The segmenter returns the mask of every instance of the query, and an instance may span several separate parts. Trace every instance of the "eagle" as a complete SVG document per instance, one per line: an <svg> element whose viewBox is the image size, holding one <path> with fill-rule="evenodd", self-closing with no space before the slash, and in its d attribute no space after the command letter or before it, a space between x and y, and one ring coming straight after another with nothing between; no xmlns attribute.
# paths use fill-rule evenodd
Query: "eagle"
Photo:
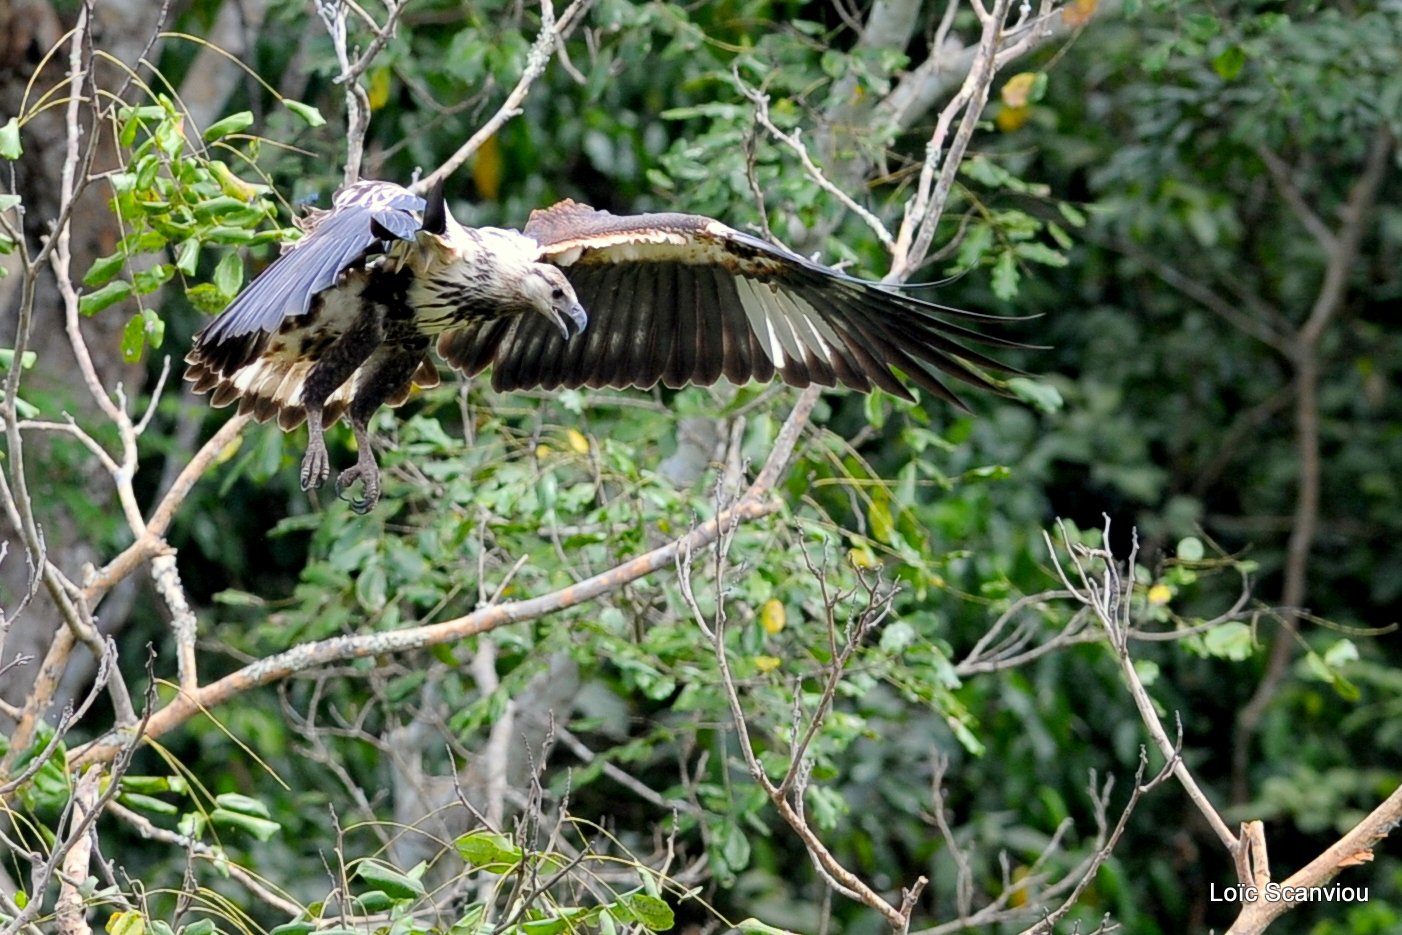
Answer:
<svg viewBox="0 0 1402 935"><path fill-rule="evenodd" d="M909 400L907 381L956 406L964 406L942 375L995 393L1003 390L983 371L1020 372L968 346L1024 347L955 322L1002 320L927 302L895 288L854 278L708 217L678 213L617 215L568 200L533 212L522 230L462 227L448 212L441 183L424 200L399 184L365 179L337 190L331 208L314 212L301 223L304 233L195 336L184 377L216 407L232 404L262 423L274 419L285 432L307 422L310 437L299 475L303 490L322 486L331 472L323 430L344 415L358 444L357 462L336 477L338 497L360 482L363 496L349 504L358 514L370 511L381 496L380 476L367 426L380 406L402 404L413 389L440 382L429 344L449 366L470 378L489 367L495 390L711 385L723 377L735 383L779 378L796 387L841 385L866 393L877 387Z"/></svg>

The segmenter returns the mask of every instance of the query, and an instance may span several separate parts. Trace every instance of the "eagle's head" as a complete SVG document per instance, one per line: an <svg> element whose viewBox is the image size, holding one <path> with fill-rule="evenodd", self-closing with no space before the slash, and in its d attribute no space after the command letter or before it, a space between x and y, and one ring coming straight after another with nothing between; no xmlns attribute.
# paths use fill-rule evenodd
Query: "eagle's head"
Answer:
<svg viewBox="0 0 1402 935"><path fill-rule="evenodd" d="M557 327L566 341L576 334L583 333L588 323L587 312L579 301L573 287L561 269L552 265L534 262L520 282L521 296L533 310L543 315Z"/></svg>

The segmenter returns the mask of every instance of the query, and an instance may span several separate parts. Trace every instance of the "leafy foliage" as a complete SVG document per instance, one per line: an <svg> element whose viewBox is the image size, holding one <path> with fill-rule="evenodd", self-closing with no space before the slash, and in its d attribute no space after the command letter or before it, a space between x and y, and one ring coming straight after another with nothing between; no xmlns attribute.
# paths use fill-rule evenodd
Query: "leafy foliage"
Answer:
<svg viewBox="0 0 1402 935"><path fill-rule="evenodd" d="M1071 542L1099 546L1105 512L1121 554L1137 526L1145 555L1127 598L1135 626L1182 639L1135 646L1137 671L1166 715L1181 715L1189 763L1219 803L1244 781L1237 817L1269 820L1277 868L1311 855L1396 786L1396 641L1374 639L1397 593L1397 332L1386 315L1397 292L1397 199L1380 197L1360 262L1348 270L1355 305L1320 345L1326 531L1310 565L1310 608L1331 627L1301 626L1298 657L1261 726L1247 776L1232 776L1230 727L1267 663L1299 469L1289 410L1294 360L1229 311L1286 336L1307 321L1329 258L1286 199L1271 195L1273 156L1318 218L1333 224L1377 132L1398 133L1397 14L1385 3L1348 13L1301 4L1149 5L1125 21L1100 22L1005 83L961 172L940 232L940 302L994 310L1012 302L1047 316L1013 331L1056 346L1025 358L1045 379L1012 381L1016 402L973 400L976 416L891 399L830 397L820 405L770 521L735 528L723 557L708 551L583 607L420 652L359 659L240 695L142 752L114 795L162 845L119 829L122 870L146 886L138 901L93 881L84 894L114 932L456 932L664 931L728 923L743 931L878 930L876 913L834 899L749 769L748 752L775 782L792 775L797 805L842 864L887 892L929 876L918 916L943 921L969 911L961 879L981 904L1025 905L1099 849L1096 780L1115 775L1111 819L1145 740L1111 654L1090 635L1013 668L980 655L991 629L1026 647L1087 631L1085 614L1060 596L1040 530L1063 515ZM385 441L386 500L366 518L300 496L291 478L305 438L256 428L227 450L170 535L202 624L201 679L314 642L440 623L495 603L562 589L681 534L722 510L772 447L791 393L760 388L506 396L455 385L426 393L374 427ZM829 8L753 1L688 6L603 0L524 104L524 113L479 149L453 197L464 222L520 224L529 209L566 194L618 211L677 206L759 229L869 276L885 272L881 244L756 123L755 91L784 132L889 92L921 49L862 49ZM274 8L250 59L268 80L235 91L228 114L192 139L174 98L157 95L116 115L121 168L106 178L125 236L85 272L85 313L129 316L120 349L128 361L171 348L250 277L262 248L293 236L275 192L297 201L335 186L344 103L334 53L309 7ZM521 4L414 4L363 80L372 114L366 175L402 178L441 161L517 80L538 23ZM1231 878L1229 862L1168 791L1140 802L1124 841L1062 924L1091 930L1107 912L1131 932L1179 931L1227 910L1204 904L1209 882ZM802 137L826 172L873 165L843 188L889 225L899 220L930 129L857 123ZM68 746L59 743L11 803L28 845L50 840L71 790ZM1302 912L1314 932L1391 931L1398 862L1379 852L1371 904ZM167 394L142 453L180 455L178 423L207 417ZM123 641L170 644L161 616L142 598ZM1249 584L1258 590L1257 615L1205 626ZM252 904L232 867L251 871L283 901ZM191 50L168 45L159 66L177 86ZM20 158L23 127L0 125L0 158ZM481 829L460 801L503 803ZM41 733L15 767L40 762L53 736Z"/></svg>

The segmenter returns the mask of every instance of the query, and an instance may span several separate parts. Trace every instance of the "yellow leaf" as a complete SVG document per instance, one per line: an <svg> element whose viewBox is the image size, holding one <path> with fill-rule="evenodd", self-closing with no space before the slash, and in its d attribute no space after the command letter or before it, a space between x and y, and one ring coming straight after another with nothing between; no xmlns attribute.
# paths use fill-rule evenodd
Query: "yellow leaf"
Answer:
<svg viewBox="0 0 1402 935"><path fill-rule="evenodd" d="M761 673L766 673L774 671L781 665L782 661L780 658L767 655L759 655L753 658L757 669Z"/></svg>
<svg viewBox="0 0 1402 935"><path fill-rule="evenodd" d="M111 935L144 935L146 930L144 918L136 911L122 911L113 914L109 917L105 925L105 930Z"/></svg>
<svg viewBox="0 0 1402 935"><path fill-rule="evenodd" d="M1012 132L1023 126L1030 119L1031 107L1013 107L1003 106L995 116L995 124L1001 132Z"/></svg>
<svg viewBox="0 0 1402 935"><path fill-rule="evenodd" d="M1098 0L1072 0L1062 8L1062 16L1064 24L1071 28L1078 28L1086 24L1097 10Z"/></svg>
<svg viewBox="0 0 1402 935"><path fill-rule="evenodd" d="M372 111L378 111L388 103L391 87L391 69L387 66L372 70L369 77L369 86L367 93L369 104Z"/></svg>
<svg viewBox="0 0 1402 935"><path fill-rule="evenodd" d="M1172 591L1168 586L1162 583L1157 583L1150 587L1147 595L1149 603L1155 605L1159 606L1167 604L1172 596Z"/></svg>
<svg viewBox="0 0 1402 935"><path fill-rule="evenodd" d="M504 162L498 138L494 135L485 140L475 155L471 171L474 182L481 195L488 200L494 200L498 197L504 172Z"/></svg>
<svg viewBox="0 0 1402 935"><path fill-rule="evenodd" d="M1024 886L1015 890L1010 897L1008 903L1009 907L1018 908L1025 906L1028 901L1028 888ZM1029 868L1020 864L1014 871L1012 877L1014 883L1018 883L1026 879L1029 875Z"/></svg>
<svg viewBox="0 0 1402 935"><path fill-rule="evenodd" d="M771 598L763 605L760 615L760 623L767 634L774 635L782 631L786 622L786 610L782 602L777 599Z"/></svg>
<svg viewBox="0 0 1402 935"><path fill-rule="evenodd" d="M241 446L242 436L236 436L218 452L215 458L215 464L221 464L227 462L236 454Z"/></svg>
<svg viewBox="0 0 1402 935"><path fill-rule="evenodd" d="M587 439L582 433L572 428L567 431L566 436L571 449L578 454L587 454L591 448Z"/></svg>
<svg viewBox="0 0 1402 935"><path fill-rule="evenodd" d="M247 202L251 202L258 196L258 189L238 177L223 163L217 160L212 160L208 165L209 169L216 178L222 194Z"/></svg>
<svg viewBox="0 0 1402 935"><path fill-rule="evenodd" d="M848 553L848 560L856 569L870 569L878 566L878 561L872 550L866 544L861 544L850 549Z"/></svg>
<svg viewBox="0 0 1402 935"><path fill-rule="evenodd" d="M545 460L553 453L553 449L549 446L544 444L538 444L535 450L535 457L539 460Z"/></svg>
<svg viewBox="0 0 1402 935"><path fill-rule="evenodd" d="M1003 86L1001 90L1002 101L1010 108L1021 108L1027 106L1030 102L1030 96L1037 79L1036 72L1022 72L1010 78Z"/></svg>

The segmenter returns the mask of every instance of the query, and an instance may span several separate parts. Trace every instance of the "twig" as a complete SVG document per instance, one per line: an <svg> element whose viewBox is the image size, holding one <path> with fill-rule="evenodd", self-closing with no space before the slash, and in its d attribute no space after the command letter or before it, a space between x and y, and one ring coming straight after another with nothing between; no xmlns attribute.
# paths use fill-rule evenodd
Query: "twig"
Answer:
<svg viewBox="0 0 1402 935"><path fill-rule="evenodd" d="M410 187L419 194L425 192L460 168L471 156L509 120L521 113L521 106L535 81L543 74L558 43L562 41L576 25L593 0L573 0L557 21L551 0L541 0L541 29L529 51L521 77L500 107L482 126L439 167Z"/></svg>
<svg viewBox="0 0 1402 935"><path fill-rule="evenodd" d="M890 232L878 217L859 203L849 194L830 180L811 158L807 148L802 142L798 127L791 133L786 133L774 124L769 113L769 97L761 91L751 88L742 80L737 66L732 69L732 79L736 87L753 104L755 119L771 136L795 154L811 180L861 219L889 252L895 249L895 242Z"/></svg>
<svg viewBox="0 0 1402 935"><path fill-rule="evenodd" d="M974 9L982 28L974 59L961 89L941 113L928 143L915 198L909 206L896 240L889 280L898 281L905 279L922 263L928 251L963 157L988 97L997 65L998 47L1012 0L994 0L992 12L975 3ZM963 114L953 140L946 151L944 143L954 118L961 110Z"/></svg>
<svg viewBox="0 0 1402 935"><path fill-rule="evenodd" d="M261 879L232 861L222 852L209 845L182 834L159 827L144 816L116 802L108 802L105 811L126 822L143 838L187 849L196 855L209 861L242 885L256 898L281 912L293 917L299 916L304 911L304 907L265 886Z"/></svg>
<svg viewBox="0 0 1402 935"><path fill-rule="evenodd" d="M1072 583L1065 571L1049 536L1044 532L1044 538L1057 571L1068 591L1093 611L1104 629L1119 662L1121 671L1136 707L1159 752L1172 767L1173 774L1229 853L1235 855L1238 850L1238 841L1179 756L1177 746L1169 737L1128 651L1129 603L1125 580L1133 582L1138 543L1136 534L1129 558L1126 579L1122 579L1114 556L1107 549L1090 549L1073 543L1064 522L1058 522L1062 540L1071 562L1079 577L1079 586ZM1104 570L1098 581L1085 564L1088 558L1102 561ZM1102 542L1110 542L1109 519L1107 515Z"/></svg>

